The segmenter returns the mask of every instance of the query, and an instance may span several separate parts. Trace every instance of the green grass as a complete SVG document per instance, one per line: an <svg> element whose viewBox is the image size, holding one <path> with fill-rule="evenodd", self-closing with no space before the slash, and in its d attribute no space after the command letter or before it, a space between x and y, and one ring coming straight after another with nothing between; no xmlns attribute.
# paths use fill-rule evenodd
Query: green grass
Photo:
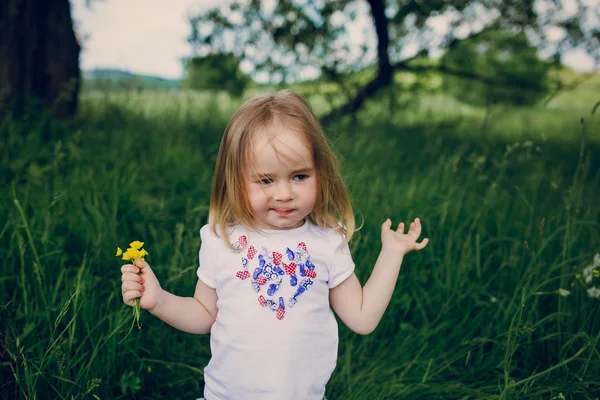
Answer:
<svg viewBox="0 0 600 400"><path fill-rule="evenodd" d="M483 110L463 105L439 94L413 98L383 94L354 117L338 120L326 128L342 159L344 175L363 226L351 244L360 280L365 281L378 254L380 224L388 217L397 222L420 216L431 243L423 252L407 255L392 302L375 333L360 337L341 325L339 361L326 393L329 399L554 399L593 399L600 396L600 300L588 298L584 281L575 277L600 251L600 210L599 115L590 116L595 94L581 87L578 93L566 93L553 100L547 108ZM219 141L228 118L239 102L224 95L144 93L136 95L86 94L78 121L60 125L39 117L24 123L6 121L0 124L2 181L0 211L0 394L6 399L161 398L194 398L202 395L202 371L209 358L208 335L189 335L177 331L144 312L141 329L126 337L131 325L131 309L121 304L119 262L113 252L135 238L146 242L150 261L164 288L181 295L193 294L200 228L207 220L210 183ZM321 98L311 98L319 114L327 112ZM571 291L567 298L557 295L558 288ZM590 100L576 104L567 97Z"/></svg>

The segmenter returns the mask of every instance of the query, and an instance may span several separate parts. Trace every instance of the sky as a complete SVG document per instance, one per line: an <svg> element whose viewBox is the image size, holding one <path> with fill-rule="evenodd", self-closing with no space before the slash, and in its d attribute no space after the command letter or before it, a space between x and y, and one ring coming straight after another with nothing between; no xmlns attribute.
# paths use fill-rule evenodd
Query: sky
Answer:
<svg viewBox="0 0 600 400"><path fill-rule="evenodd" d="M81 66L84 71L99 68L111 68L127 70L134 73L177 79L182 76L181 58L192 55L192 47L185 41L190 32L190 27L187 17L189 11L196 12L208 9L224 1L216 0L92 0L90 7L85 7L85 0L71 0L73 14L77 31L82 43ZM579 71L594 69L593 61L583 51L567 53L563 59L564 63ZM357 37L364 34L364 28L357 28L354 32Z"/></svg>
<svg viewBox="0 0 600 400"><path fill-rule="evenodd" d="M83 70L98 68L117 68L136 73L161 76L167 78L179 78L182 74L181 58L190 55L192 50L186 39L190 32L190 25L186 18L188 10L207 8L217 4L217 0L92 0L90 7L85 7L85 0L72 0L72 12L77 28L78 36L84 36L80 61Z"/></svg>

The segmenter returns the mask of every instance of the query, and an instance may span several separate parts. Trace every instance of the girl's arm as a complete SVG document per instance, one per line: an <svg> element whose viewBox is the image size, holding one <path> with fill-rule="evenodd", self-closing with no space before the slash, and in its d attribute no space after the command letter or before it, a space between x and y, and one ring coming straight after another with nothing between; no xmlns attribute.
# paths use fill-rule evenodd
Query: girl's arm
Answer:
<svg viewBox="0 0 600 400"><path fill-rule="evenodd" d="M147 262L136 259L135 265L131 264L123 265L122 270L122 296L125 303L132 306L135 298L140 298L140 307L147 310L165 322L180 330L191 333L208 333L216 318L217 312L217 298L216 291L199 280L193 297L182 297L176 296L162 289L155 275Z"/></svg>
<svg viewBox="0 0 600 400"><path fill-rule="evenodd" d="M180 297L163 290L158 297L156 306L148 311L163 321L179 330L190 333L201 334L209 333L217 315L217 299L216 290L206 285L199 279L193 297Z"/></svg>
<svg viewBox="0 0 600 400"><path fill-rule="evenodd" d="M421 221L417 218L412 222L408 233L404 235L404 224L400 223L396 231L390 229L392 222L388 219L382 226L382 249L376 262L370 277L363 288L354 273L342 283L330 290L330 304L343 322L353 331L360 334L369 334L376 328L388 305L394 290L404 255L413 250L421 250L429 243L427 238L420 243L416 242L421 232Z"/></svg>

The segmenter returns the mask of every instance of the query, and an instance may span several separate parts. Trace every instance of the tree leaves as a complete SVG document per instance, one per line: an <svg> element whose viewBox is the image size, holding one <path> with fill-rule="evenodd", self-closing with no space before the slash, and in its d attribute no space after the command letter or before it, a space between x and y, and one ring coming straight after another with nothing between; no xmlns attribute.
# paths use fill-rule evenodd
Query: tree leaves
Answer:
<svg viewBox="0 0 600 400"><path fill-rule="evenodd" d="M550 54L576 47L583 47L594 57L600 61L600 36L598 27L592 23L600 18L600 12L583 2L577 1L575 10L561 10L562 4L556 5L554 0L430 0L372 0L310 1L284 0L271 3L253 0L245 3L236 1L228 6L214 8L190 19L192 34L189 39L197 48L200 55L219 53L231 53L247 62L253 74L273 83L289 82L318 77L339 86L341 92L355 97L345 99L359 108L364 98L375 94L378 89L391 83L391 73L398 66L406 67L405 59L419 53L428 53L436 49L450 47L491 27L500 31L524 33L530 43ZM379 70L372 81L360 86L351 87L347 76L373 66ZM563 29L567 34L559 41L550 42L545 32L549 27ZM372 23L372 31L356 35L357 22ZM446 24L448 29L439 29L439 23ZM464 75L478 78L467 71ZM350 106L347 111L355 111Z"/></svg>

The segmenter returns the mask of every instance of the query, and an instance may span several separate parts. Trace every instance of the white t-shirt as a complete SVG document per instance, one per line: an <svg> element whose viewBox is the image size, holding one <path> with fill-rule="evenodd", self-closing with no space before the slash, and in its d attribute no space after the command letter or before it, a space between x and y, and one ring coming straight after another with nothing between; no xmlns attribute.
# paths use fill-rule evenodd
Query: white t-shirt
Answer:
<svg viewBox="0 0 600 400"><path fill-rule="evenodd" d="M200 266L197 271L198 278L207 285L216 289L218 313L216 320L211 329L211 359L204 371L205 384L204 397L208 400L321 400L325 392L325 387L336 365L338 342L338 327L329 303L329 290L338 285L352 274L354 266L349 249L342 235L333 230L327 230L306 222L301 227L289 230L254 231L238 225L231 228L230 239L239 250L234 252L225 245L223 239L213 235L207 225L200 230L202 242L199 257Z"/></svg>

